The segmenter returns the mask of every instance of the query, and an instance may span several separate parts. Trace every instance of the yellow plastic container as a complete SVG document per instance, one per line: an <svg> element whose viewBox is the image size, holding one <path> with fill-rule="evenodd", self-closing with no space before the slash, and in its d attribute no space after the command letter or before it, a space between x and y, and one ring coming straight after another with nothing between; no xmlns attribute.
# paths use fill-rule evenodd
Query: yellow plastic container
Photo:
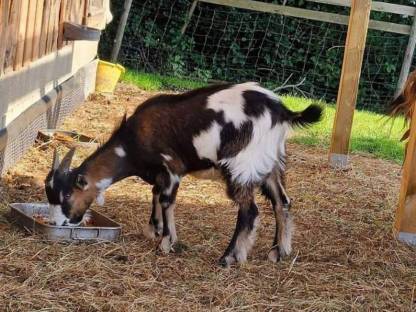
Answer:
<svg viewBox="0 0 416 312"><path fill-rule="evenodd" d="M125 68L119 64L115 64L103 61L100 60L98 63L96 79L96 91L103 93L113 93L120 77L125 72Z"/></svg>

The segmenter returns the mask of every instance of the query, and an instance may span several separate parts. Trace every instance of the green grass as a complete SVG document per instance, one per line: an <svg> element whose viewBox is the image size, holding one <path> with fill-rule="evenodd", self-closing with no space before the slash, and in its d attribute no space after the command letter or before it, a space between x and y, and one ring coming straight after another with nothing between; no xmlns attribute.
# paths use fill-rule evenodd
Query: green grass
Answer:
<svg viewBox="0 0 416 312"><path fill-rule="evenodd" d="M151 74L127 70L127 71L122 78L123 81L131 83L135 85L144 90L151 91L169 90L180 91L193 89L205 86L208 83L185 79L172 77L155 74Z"/></svg>
<svg viewBox="0 0 416 312"><path fill-rule="evenodd" d="M404 123L403 119L398 119L394 121L390 120L384 115L366 111L355 111L353 125L350 143L352 152L364 152L369 153L384 159L392 160L398 163L402 162L404 154L404 144L399 141L404 132ZM326 104L323 120L307 129L296 130L295 134L292 138L293 142L309 145L318 145L327 148L330 143L332 132L333 122L335 115L335 105ZM284 96L283 101L287 107L293 110L302 110L309 105L312 101L307 99L289 96Z"/></svg>
<svg viewBox="0 0 416 312"><path fill-rule="evenodd" d="M356 111L354 118L353 128L351 138L351 150L354 152L365 152L387 160L392 160L398 163L402 162L404 154L404 144L399 141L404 131L402 119L397 119L394 123L384 115L374 113L366 111ZM187 90L205 86L207 83L186 79L176 78L159 75L143 73L129 70L122 79L127 82L134 84L142 89L150 91L171 90ZM335 111L335 105L328 104L324 104L325 108L324 118L318 123L307 129L297 129L291 139L292 142L308 145L313 145L328 148L330 142ZM308 99L290 96L283 96L283 101L289 109L297 111L302 110L313 102Z"/></svg>

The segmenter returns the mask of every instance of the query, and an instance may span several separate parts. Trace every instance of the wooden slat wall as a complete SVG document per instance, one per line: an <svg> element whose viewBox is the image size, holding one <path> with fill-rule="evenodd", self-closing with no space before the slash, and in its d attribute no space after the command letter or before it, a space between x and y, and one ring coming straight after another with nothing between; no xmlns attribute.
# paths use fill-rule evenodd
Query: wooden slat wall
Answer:
<svg viewBox="0 0 416 312"><path fill-rule="evenodd" d="M63 41L63 25L64 21L69 21L81 24L86 21L88 16L85 14L90 14L89 1L95 4L103 0L0 0L0 76L6 73L14 70L18 70L33 61L40 58L45 55L56 51L69 43Z"/></svg>

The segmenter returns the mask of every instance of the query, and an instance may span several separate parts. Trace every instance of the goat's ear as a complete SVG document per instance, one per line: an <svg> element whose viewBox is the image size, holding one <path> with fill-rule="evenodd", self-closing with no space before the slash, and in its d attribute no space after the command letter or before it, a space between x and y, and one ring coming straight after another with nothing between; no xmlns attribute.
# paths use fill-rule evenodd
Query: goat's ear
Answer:
<svg viewBox="0 0 416 312"><path fill-rule="evenodd" d="M85 176L81 174L78 174L75 181L75 186L80 189L82 190L86 190L88 187L88 182Z"/></svg>
<svg viewBox="0 0 416 312"><path fill-rule="evenodd" d="M56 149L54 149L53 159L52 166L52 170L57 170L59 166L60 162L58 153Z"/></svg>
<svg viewBox="0 0 416 312"><path fill-rule="evenodd" d="M64 173L68 172L75 152L75 148L71 148L71 149L65 156L59 166L58 169L59 172Z"/></svg>

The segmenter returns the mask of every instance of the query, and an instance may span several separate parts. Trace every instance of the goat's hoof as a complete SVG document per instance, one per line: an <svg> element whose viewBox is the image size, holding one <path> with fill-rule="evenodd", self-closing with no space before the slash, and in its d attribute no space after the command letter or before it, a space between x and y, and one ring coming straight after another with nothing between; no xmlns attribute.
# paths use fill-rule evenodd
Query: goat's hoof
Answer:
<svg viewBox="0 0 416 312"><path fill-rule="evenodd" d="M271 249L268 254L268 260L274 263L276 263L280 261L281 260L279 248L277 247L275 247Z"/></svg>
<svg viewBox="0 0 416 312"><path fill-rule="evenodd" d="M228 268L233 264L237 262L236 258L232 255L228 255L220 258L218 262L218 265L224 268Z"/></svg>
<svg viewBox="0 0 416 312"><path fill-rule="evenodd" d="M173 251L172 247L173 245L171 241L170 236L164 236L160 242L159 245L159 250L166 254L167 254L171 251Z"/></svg>
<svg viewBox="0 0 416 312"><path fill-rule="evenodd" d="M143 233L145 237L151 240L153 240L157 237L155 236L159 236L157 231L154 225L152 224L147 224L143 229Z"/></svg>

